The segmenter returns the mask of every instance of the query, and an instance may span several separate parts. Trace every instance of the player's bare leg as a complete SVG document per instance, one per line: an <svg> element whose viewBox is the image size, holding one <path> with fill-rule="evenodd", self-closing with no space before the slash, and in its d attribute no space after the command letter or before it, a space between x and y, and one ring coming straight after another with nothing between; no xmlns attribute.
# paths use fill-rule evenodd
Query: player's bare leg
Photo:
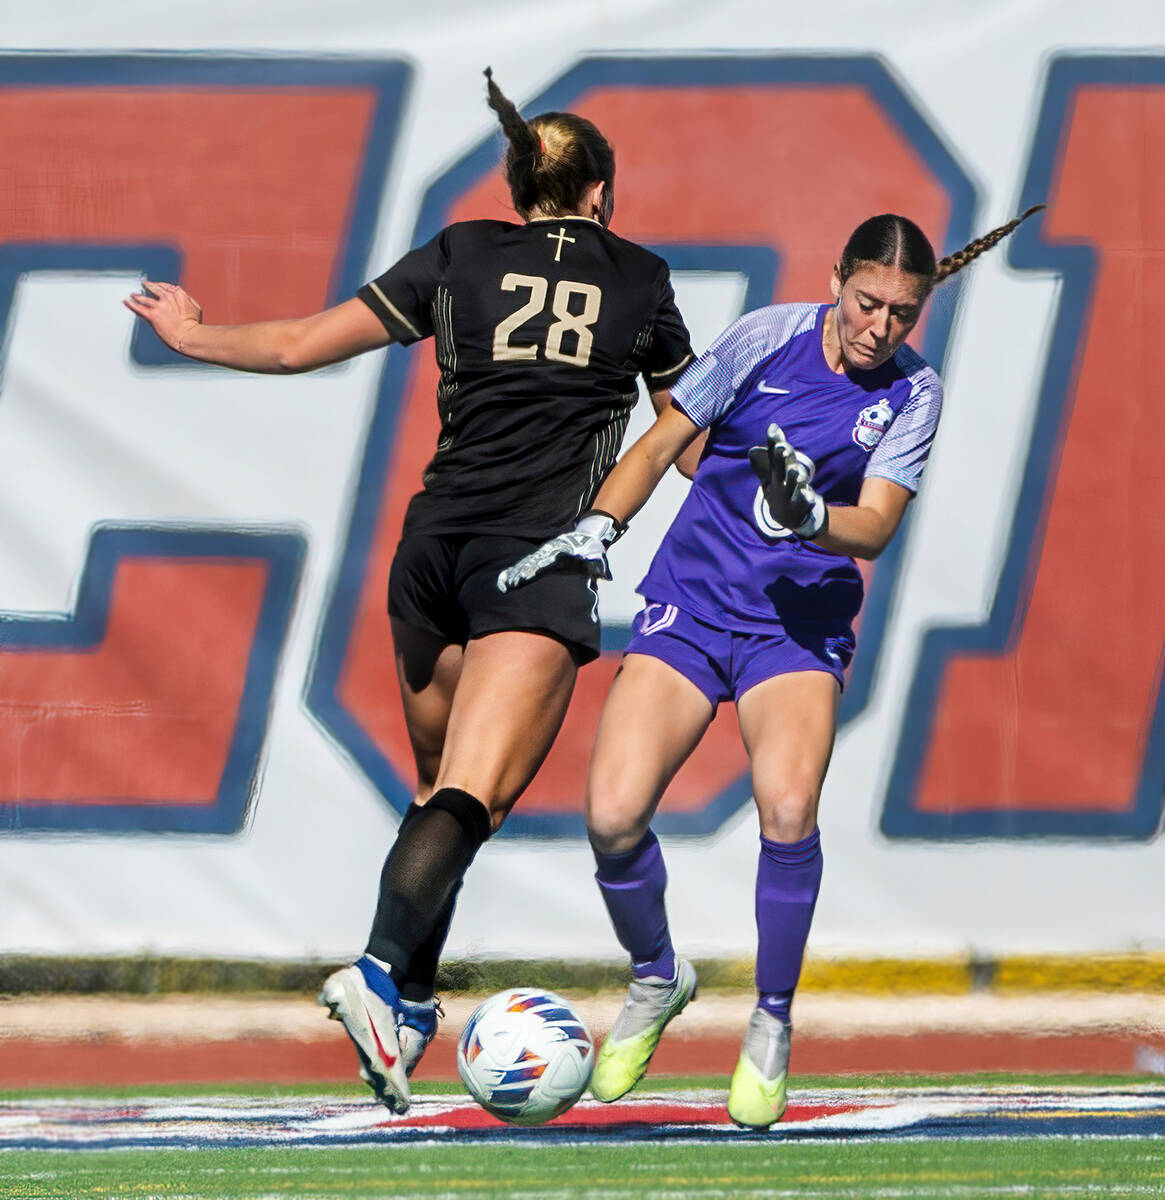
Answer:
<svg viewBox="0 0 1165 1200"><path fill-rule="evenodd" d="M825 671L802 671L777 676L752 687L739 698L737 709L742 736L750 757L752 779L762 834L773 841L792 842L810 835L816 827L819 797L833 748L841 692L834 677Z"/></svg>
<svg viewBox="0 0 1165 1200"><path fill-rule="evenodd" d="M433 791L440 766L453 699L460 678L464 651L462 646L450 643L432 633L392 617L391 623L397 673L406 724L417 770L416 802L423 803Z"/></svg>
<svg viewBox="0 0 1165 1200"><path fill-rule="evenodd" d="M591 1093L602 1101L614 1101L633 1088L645 1074L665 1028L696 993L696 975L690 964L673 953L664 904L666 874L659 846L648 825L668 784L702 737L715 713L712 704L695 685L668 664L647 655L627 655L606 702L598 733L588 788L588 828L598 867L596 876L619 940L632 957L634 977L624 1006L598 1055L591 1081Z"/></svg>
<svg viewBox="0 0 1165 1200"><path fill-rule="evenodd" d="M818 802L833 745L840 689L832 674L810 670L776 676L748 690L737 703L742 734L752 762L753 787L760 817L761 841L756 894L758 938L757 971L758 1005L750 1019L729 1091L728 1112L734 1121L749 1128L763 1128L780 1119L785 1110L791 1031L790 1011L820 884L822 860L817 825Z"/></svg>
<svg viewBox="0 0 1165 1200"><path fill-rule="evenodd" d="M494 830L499 827L546 757L565 717L577 673L575 659L566 645L554 637L535 632L505 631L472 639L465 648L458 685L451 708L435 790L455 788L475 797L489 812Z"/></svg>
<svg viewBox="0 0 1165 1200"><path fill-rule="evenodd" d="M623 854L641 841L668 784L701 740L716 713L712 704L694 684L665 662L642 653L625 656L603 708L591 762L587 793L587 829L592 844L604 854Z"/></svg>

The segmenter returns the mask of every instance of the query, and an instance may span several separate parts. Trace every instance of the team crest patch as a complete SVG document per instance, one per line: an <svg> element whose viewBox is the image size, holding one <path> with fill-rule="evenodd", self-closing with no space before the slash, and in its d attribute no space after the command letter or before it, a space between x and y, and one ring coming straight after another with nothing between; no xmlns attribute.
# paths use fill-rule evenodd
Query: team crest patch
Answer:
<svg viewBox="0 0 1165 1200"><path fill-rule="evenodd" d="M880 442L894 415L893 411L885 399L862 409L852 431L852 437L855 443L871 452Z"/></svg>

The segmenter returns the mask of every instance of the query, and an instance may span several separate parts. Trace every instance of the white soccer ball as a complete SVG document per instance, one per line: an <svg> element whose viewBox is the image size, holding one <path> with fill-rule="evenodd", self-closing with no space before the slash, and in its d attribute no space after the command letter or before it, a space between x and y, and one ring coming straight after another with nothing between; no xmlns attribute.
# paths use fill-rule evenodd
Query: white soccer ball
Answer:
<svg viewBox="0 0 1165 1200"><path fill-rule="evenodd" d="M471 1096L487 1111L506 1122L521 1125L540 1125L566 1112L581 1096L589 1081L594 1062L594 1046L588 1031L569 1003L554 993L535 989L512 989L491 996L474 1011L463 1030L458 1045L457 1061L460 1077Z"/></svg>

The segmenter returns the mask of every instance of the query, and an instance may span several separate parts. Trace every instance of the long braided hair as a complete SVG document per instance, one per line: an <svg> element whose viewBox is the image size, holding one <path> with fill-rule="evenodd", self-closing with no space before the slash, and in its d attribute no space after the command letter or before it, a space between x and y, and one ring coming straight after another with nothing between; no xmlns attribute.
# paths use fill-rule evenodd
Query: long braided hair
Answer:
<svg viewBox="0 0 1165 1200"><path fill-rule="evenodd" d="M927 291L964 268L1008 235L1030 216L1047 206L1039 204L1028 209L1019 216L970 242L961 249L937 261L929 241L915 222L896 214L882 214L868 219L856 228L847 242L838 266L842 282L849 278L859 266L865 263L896 267L906 272L919 275L929 280Z"/></svg>
<svg viewBox="0 0 1165 1200"><path fill-rule="evenodd" d="M1045 204L1041 203L1031 207L1012 220L973 240L961 249L941 259L936 265L934 273L934 283L938 283L966 267L981 254L989 250L1018 227L1022 222L1035 213L1045 208Z"/></svg>
<svg viewBox="0 0 1165 1200"><path fill-rule="evenodd" d="M573 113L548 112L526 121L494 81L490 67L485 69L488 104L495 111L508 142L504 163L505 176L516 211L526 220L535 210L552 216L576 212L587 187L601 180L605 185L599 221L606 227L613 213L615 160L612 146L592 122Z"/></svg>

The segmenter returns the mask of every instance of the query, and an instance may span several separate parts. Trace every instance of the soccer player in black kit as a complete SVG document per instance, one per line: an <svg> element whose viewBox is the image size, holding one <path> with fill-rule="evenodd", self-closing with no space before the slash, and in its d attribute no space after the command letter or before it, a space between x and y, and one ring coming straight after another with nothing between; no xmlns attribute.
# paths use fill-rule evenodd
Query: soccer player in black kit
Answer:
<svg viewBox="0 0 1165 1200"><path fill-rule="evenodd" d="M608 546L622 531L608 515L586 511L620 447L642 373L658 412L691 355L688 334L675 303L666 262L607 229L613 212L614 155L595 125L572 113L548 113L525 121L487 73L488 99L506 134L505 174L520 223L488 220L454 223L360 290L357 297L308 318L227 326L203 325L200 307L178 286L150 281L125 302L170 346L190 358L254 372L303 372L389 344L433 337L440 376L437 398L442 426L436 451L409 506L389 582L388 607L403 705L418 774L417 791L382 869L378 903L365 955L326 979L319 998L344 1025L360 1057L360 1073L383 1103L398 1114L409 1107L408 1077L437 1029L434 977L460 883L481 844L499 827L546 757L565 715L578 668L599 654L597 595L588 572L550 572L516 593L498 592L497 573L554 535L572 528Z"/></svg>

